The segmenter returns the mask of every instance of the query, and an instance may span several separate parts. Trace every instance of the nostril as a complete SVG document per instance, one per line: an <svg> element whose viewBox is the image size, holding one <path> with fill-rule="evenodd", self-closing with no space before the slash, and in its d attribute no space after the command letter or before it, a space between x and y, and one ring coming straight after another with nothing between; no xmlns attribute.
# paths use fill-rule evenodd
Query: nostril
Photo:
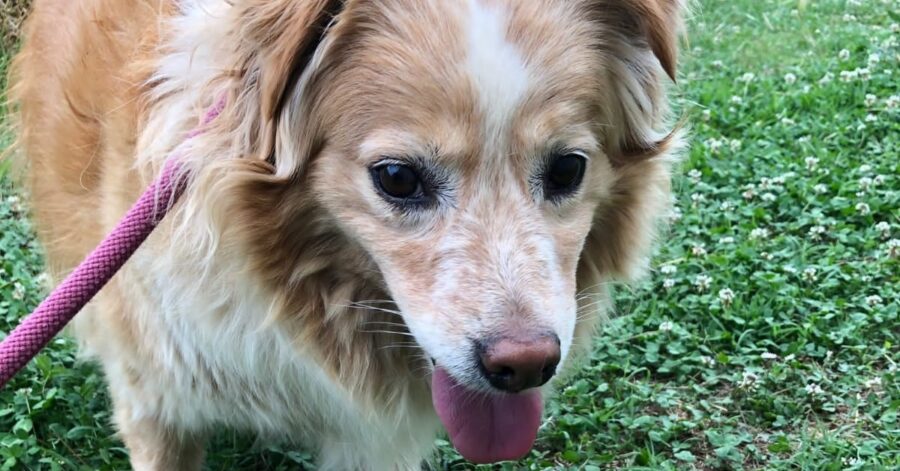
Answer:
<svg viewBox="0 0 900 471"><path fill-rule="evenodd" d="M543 368L541 376L541 385L545 384L555 375L557 363L553 363L548 365Z"/></svg>

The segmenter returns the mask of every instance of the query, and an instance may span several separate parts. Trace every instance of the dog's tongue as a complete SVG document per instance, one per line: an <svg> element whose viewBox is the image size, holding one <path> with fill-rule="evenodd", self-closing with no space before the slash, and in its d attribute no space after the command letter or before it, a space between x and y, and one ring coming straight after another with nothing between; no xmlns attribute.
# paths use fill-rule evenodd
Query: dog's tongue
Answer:
<svg viewBox="0 0 900 471"><path fill-rule="evenodd" d="M489 463L507 460L516 460L526 455L530 450L536 437L542 414L542 397L537 389L514 395L480 394L465 389L452 378L444 369L437 367L432 376L432 399L437 413L445 427L455 448L468 460L475 463Z"/></svg>

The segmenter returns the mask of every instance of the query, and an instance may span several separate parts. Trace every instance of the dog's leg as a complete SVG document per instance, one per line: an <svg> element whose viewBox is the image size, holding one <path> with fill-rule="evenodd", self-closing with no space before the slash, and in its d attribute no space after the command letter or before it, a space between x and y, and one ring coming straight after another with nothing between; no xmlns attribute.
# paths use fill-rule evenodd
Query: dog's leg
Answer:
<svg viewBox="0 0 900 471"><path fill-rule="evenodd" d="M116 413L120 434L130 452L130 459L132 467L135 471L198 471L202 469L206 442L205 437L194 434L177 431L165 426L156 420L147 418L136 420L124 417L129 411L120 409L117 405Z"/></svg>

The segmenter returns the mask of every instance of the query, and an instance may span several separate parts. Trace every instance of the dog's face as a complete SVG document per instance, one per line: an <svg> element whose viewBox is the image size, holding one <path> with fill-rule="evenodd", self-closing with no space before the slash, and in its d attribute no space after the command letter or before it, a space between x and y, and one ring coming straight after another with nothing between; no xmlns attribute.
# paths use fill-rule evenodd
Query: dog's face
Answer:
<svg viewBox="0 0 900 471"><path fill-rule="evenodd" d="M387 0L346 2L302 75L287 66L280 69L301 78L286 91L273 151L278 174L304 175L302 181L336 227L369 256L418 345L435 364L436 405L453 438L461 409L481 407L453 395L459 390L506 394L527 391L545 384L572 349L580 319L576 293L610 276L628 274L643 256L654 218L667 203L668 167L652 158L665 153L667 140L654 132L666 108L660 84L665 74L673 75L675 27L679 5L675 0L470 0L431 2ZM522 450L484 451L475 442L494 438L470 434L453 442L472 451L467 457L484 461L514 456Z"/></svg>
<svg viewBox="0 0 900 471"><path fill-rule="evenodd" d="M458 381L472 389L515 391L544 384L570 349L577 318L576 275L580 257L599 205L608 198L616 176L607 149L617 134L606 128L626 124L612 122L617 113L615 73L598 50L602 27L586 14L589 2L526 2L472 0L457 2L389 2L342 13L335 32L340 37L327 46L320 81L310 81L326 123L323 151L310 164L315 194L343 228L375 261L412 334L428 355ZM500 356L499 365L489 365L493 352Z"/></svg>
<svg viewBox="0 0 900 471"><path fill-rule="evenodd" d="M508 338L526 347L540 344L545 351L543 373L524 382L529 388L542 384L571 345L576 317L576 266L597 205L610 186L610 165L600 149L600 136L594 122L597 68L589 50L578 50L578 30L571 25L518 25L522 38L517 42L508 34L517 19L507 4L467 2L434 7L425 13L433 18L393 18L392 31L358 40L359 48L348 60L359 62L332 77L346 81L348 95L338 99L350 114L336 117L336 127L354 134L338 138L313 162L313 184L324 205L375 260L411 332L428 355L468 387L478 389L507 388L485 370L481 358L500 339ZM543 41L535 26L562 29L552 37L560 44L528 51L528 43ZM431 25L444 23L443 29L417 30L412 20Z"/></svg>

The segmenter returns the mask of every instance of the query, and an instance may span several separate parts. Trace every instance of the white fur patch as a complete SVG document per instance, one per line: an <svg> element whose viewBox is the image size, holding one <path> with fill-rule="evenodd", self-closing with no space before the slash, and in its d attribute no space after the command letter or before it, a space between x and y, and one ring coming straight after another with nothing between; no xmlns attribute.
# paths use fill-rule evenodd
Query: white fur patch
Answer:
<svg viewBox="0 0 900 471"><path fill-rule="evenodd" d="M516 48L507 38L507 21L504 12L493 6L486 5L480 0L469 0L470 11L467 25L468 51L466 61L466 69L474 84L484 118L486 136L497 137L508 127L516 109L529 88L530 75L522 56Z"/></svg>

